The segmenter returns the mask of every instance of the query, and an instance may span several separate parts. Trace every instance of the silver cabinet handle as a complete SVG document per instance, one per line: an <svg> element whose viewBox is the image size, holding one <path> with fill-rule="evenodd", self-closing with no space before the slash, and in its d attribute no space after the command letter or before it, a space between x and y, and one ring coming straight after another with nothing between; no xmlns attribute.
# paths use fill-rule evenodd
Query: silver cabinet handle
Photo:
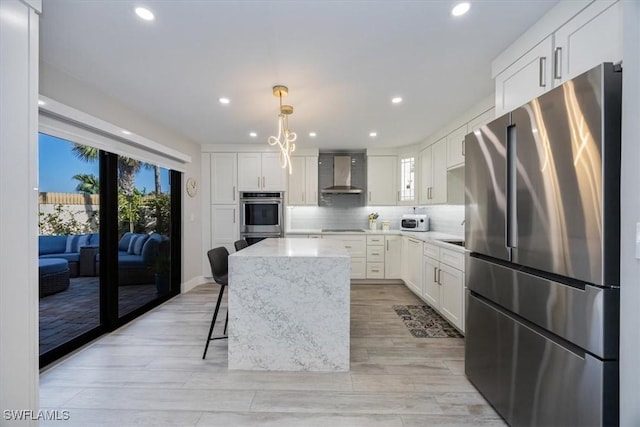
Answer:
<svg viewBox="0 0 640 427"><path fill-rule="evenodd" d="M380 271L378 270L376 270L372 269L373 270L371 271L376 273Z"/></svg>
<svg viewBox="0 0 640 427"><path fill-rule="evenodd" d="M260 178L258 175L257 180L258 178L258 184L257 185L259 189L260 187Z"/></svg>
<svg viewBox="0 0 640 427"><path fill-rule="evenodd" d="M400 198L400 193L401 193L399 189L397 192L397 201L398 201L402 200Z"/></svg>
<svg viewBox="0 0 640 427"><path fill-rule="evenodd" d="M235 199L236 188L237 187L233 186L233 191L232 189L233 193L232 195L233 197L233 201L235 201L236 197Z"/></svg>
<svg viewBox="0 0 640 427"><path fill-rule="evenodd" d="M437 278L437 283L440 285L442 285L440 280L441 278L441 269L438 268L437 271L438 271Z"/></svg>
<svg viewBox="0 0 640 427"><path fill-rule="evenodd" d="M556 47L554 51L554 78L557 79L561 79L561 70L562 48L560 47Z"/></svg>
<svg viewBox="0 0 640 427"><path fill-rule="evenodd" d="M372 255L379 256L380 254L376 252L372 252Z"/></svg>
<svg viewBox="0 0 640 427"><path fill-rule="evenodd" d="M437 278L437 269L438 271L437 267L434 267L434 275L433 277L434 283L438 283Z"/></svg>
<svg viewBox="0 0 640 427"><path fill-rule="evenodd" d="M387 241L386 244L386 250L389 251L389 241Z"/></svg>
<svg viewBox="0 0 640 427"><path fill-rule="evenodd" d="M235 225L236 221L236 210L234 207L233 212L233 222Z"/></svg>
<svg viewBox="0 0 640 427"><path fill-rule="evenodd" d="M546 74L545 70L546 62L546 57L540 57L539 60L539 86L542 87L546 87Z"/></svg>
<svg viewBox="0 0 640 427"><path fill-rule="evenodd" d="M345 248L349 249L353 247L352 246L346 245L345 244Z"/></svg>
<svg viewBox="0 0 640 427"><path fill-rule="evenodd" d="M369 191L369 195L368 200L370 203L371 199L371 191Z"/></svg>
<svg viewBox="0 0 640 427"><path fill-rule="evenodd" d="M265 181L265 177L263 175L262 180L262 184L263 190L266 186Z"/></svg>
<svg viewBox="0 0 640 427"><path fill-rule="evenodd" d="M465 140L462 140L461 143L461 148L462 156L465 156Z"/></svg>

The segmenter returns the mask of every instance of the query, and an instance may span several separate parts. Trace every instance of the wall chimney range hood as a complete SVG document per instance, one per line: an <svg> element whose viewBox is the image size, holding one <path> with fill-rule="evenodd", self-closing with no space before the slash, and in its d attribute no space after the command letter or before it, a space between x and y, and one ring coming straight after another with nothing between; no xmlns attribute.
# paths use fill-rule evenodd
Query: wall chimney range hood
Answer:
<svg viewBox="0 0 640 427"><path fill-rule="evenodd" d="M336 155L334 158L334 179L333 186L328 188L322 189L320 193L329 194L360 194L364 191L362 189L351 186L351 156L346 156Z"/></svg>

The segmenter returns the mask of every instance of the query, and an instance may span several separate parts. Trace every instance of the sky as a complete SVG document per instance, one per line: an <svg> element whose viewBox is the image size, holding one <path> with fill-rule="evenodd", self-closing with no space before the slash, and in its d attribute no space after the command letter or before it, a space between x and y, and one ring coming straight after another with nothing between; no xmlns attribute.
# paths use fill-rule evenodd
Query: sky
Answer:
<svg viewBox="0 0 640 427"><path fill-rule="evenodd" d="M71 178L77 174L92 174L99 176L99 162L86 162L77 158L71 151L73 144L65 140L39 133L39 192L54 192L77 193L76 188L78 181ZM155 190L154 170L142 168L135 178L135 186L140 190L146 189L147 194ZM162 192L167 192L169 188L168 182L169 170L162 167L160 171Z"/></svg>

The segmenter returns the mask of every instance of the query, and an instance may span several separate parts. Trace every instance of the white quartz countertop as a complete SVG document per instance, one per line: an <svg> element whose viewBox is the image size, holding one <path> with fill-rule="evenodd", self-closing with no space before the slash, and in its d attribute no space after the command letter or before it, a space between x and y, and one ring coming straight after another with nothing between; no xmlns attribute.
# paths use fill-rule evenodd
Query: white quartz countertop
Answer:
<svg viewBox="0 0 640 427"><path fill-rule="evenodd" d="M295 229L286 231L285 235L360 235L364 236L373 235L401 235L410 237L424 242L436 244L443 247L460 252L465 252L465 248L460 246L455 245L445 242L449 240L456 240L460 241L465 240L463 236L456 235L445 233L432 231L424 232L416 232L397 230L381 231L383 230L374 231L363 229L363 232L355 232L351 231L339 232L334 231L330 232L324 232L320 229ZM314 241L319 239L310 239Z"/></svg>
<svg viewBox="0 0 640 427"><path fill-rule="evenodd" d="M312 239L286 238L270 238L261 241L242 250L234 253L229 256L234 257L314 257L318 258L331 257L345 257L349 258L350 256L343 244L336 240Z"/></svg>

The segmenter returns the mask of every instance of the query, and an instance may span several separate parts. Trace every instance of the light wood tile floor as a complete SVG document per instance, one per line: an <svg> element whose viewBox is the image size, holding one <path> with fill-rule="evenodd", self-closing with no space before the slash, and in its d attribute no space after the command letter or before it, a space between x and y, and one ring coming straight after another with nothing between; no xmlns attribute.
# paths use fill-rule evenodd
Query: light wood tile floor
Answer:
<svg viewBox="0 0 640 427"><path fill-rule="evenodd" d="M464 340L454 338L413 338L391 307L397 304L421 304L419 300L403 285L353 285L351 295L351 371L347 373L316 373L227 371L227 340L212 341L205 361L201 357L218 287L209 283L177 297L115 332L106 336L54 367L42 373L40 379L40 408L70 411L70 420L41 422L41 426L226 426L330 426L398 427L423 426L505 426L504 422L467 380L463 373Z"/></svg>

